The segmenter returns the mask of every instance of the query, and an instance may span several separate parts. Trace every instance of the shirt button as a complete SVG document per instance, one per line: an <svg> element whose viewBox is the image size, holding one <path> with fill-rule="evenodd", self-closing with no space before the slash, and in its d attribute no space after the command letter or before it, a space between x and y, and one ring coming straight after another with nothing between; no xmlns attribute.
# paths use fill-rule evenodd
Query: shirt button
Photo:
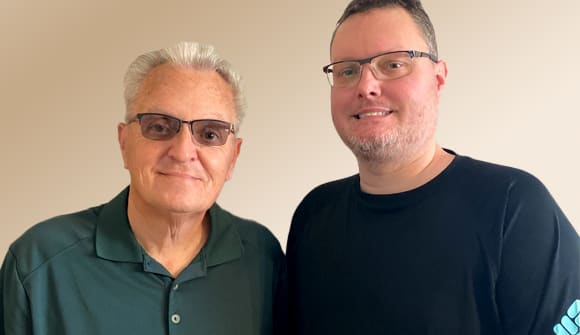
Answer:
<svg viewBox="0 0 580 335"><path fill-rule="evenodd" d="M173 286L173 290L175 291L178 290L179 286L179 284L177 283Z"/></svg>
<svg viewBox="0 0 580 335"><path fill-rule="evenodd" d="M173 314L172 316L171 314L171 319L172 323L177 324L179 324L181 320L181 318L179 314Z"/></svg>

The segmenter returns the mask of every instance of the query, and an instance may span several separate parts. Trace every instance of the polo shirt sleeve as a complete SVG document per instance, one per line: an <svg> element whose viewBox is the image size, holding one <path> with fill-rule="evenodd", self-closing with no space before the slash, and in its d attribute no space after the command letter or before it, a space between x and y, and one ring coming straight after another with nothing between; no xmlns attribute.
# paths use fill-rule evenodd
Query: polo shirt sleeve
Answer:
<svg viewBox="0 0 580 335"><path fill-rule="evenodd" d="M496 289L496 294L499 316L506 334L527 334L532 335L561 334L580 335L575 324L580 319L573 307L580 298L580 240L577 233L542 183L532 176L525 176L511 183L506 195L501 251L501 260ZM562 333L556 331L564 318L568 318L572 323L566 322L570 329Z"/></svg>
<svg viewBox="0 0 580 335"><path fill-rule="evenodd" d="M27 295L23 286L21 275L18 270L18 261L13 253L10 249L6 256L3 264L0 270L0 335L20 335L33 334L31 322L29 305Z"/></svg>

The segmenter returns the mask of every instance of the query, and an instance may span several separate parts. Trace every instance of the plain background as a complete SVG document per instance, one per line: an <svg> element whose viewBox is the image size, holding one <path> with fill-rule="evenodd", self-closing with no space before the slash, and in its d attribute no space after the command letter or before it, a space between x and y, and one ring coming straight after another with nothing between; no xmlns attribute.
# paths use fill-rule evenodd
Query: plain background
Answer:
<svg viewBox="0 0 580 335"><path fill-rule="evenodd" d="M123 168L117 142L116 125L123 117L122 80L126 67L139 54L186 40L212 44L243 75L248 107L241 134L245 141L233 180L227 183L218 201L223 207L243 217L255 219L271 229L284 247L293 209L314 185L356 173L356 161L338 138L330 121L329 88L320 67L328 62L328 44L335 22L348 2L344 0L309 0L281 1L259 0L234 1L52 0L0 0L0 94L1 196L0 254L4 255L10 243L30 226L46 218L107 202L128 184L128 174ZM540 1L536 0L424 0L424 4L436 28L441 58L447 61L449 73L440 108L439 143L464 155L521 168L534 174L543 181L579 231L580 227L578 148L580 144L578 99L580 91L580 2L573 0Z"/></svg>

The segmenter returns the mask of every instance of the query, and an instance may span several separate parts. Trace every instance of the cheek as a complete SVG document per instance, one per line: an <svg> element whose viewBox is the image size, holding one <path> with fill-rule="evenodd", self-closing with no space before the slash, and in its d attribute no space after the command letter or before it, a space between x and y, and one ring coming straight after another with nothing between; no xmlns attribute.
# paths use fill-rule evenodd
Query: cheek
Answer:
<svg viewBox="0 0 580 335"><path fill-rule="evenodd" d="M352 113L353 108L353 104L357 102L356 97L353 97L348 91L344 90L332 90L330 100L331 98L331 115L334 123L339 122L347 116Z"/></svg>
<svg viewBox="0 0 580 335"><path fill-rule="evenodd" d="M232 160L232 155L227 152L223 151L218 151L214 152L207 152L199 155L199 160L204 169L213 181L220 182L226 179Z"/></svg>
<svg viewBox="0 0 580 335"><path fill-rule="evenodd" d="M125 160L126 168L132 171L138 171L147 170L151 168L157 164L162 156L163 156L160 150L150 145L146 146L147 143L142 143L134 142L127 145L125 151Z"/></svg>
<svg viewBox="0 0 580 335"><path fill-rule="evenodd" d="M345 99L345 95L343 91L340 91L335 89L331 89L330 101L331 103L331 111L333 112L338 111L343 108Z"/></svg>
<svg viewBox="0 0 580 335"><path fill-rule="evenodd" d="M435 91L432 83L424 81L422 82L416 82L411 85L411 82L399 91L397 98L402 104L407 104L410 109L413 109L426 104L431 104Z"/></svg>

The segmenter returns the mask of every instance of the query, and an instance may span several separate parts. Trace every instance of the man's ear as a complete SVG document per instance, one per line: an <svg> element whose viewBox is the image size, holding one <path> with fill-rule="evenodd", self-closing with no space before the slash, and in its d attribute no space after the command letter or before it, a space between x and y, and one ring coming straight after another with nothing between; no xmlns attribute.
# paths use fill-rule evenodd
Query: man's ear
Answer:
<svg viewBox="0 0 580 335"><path fill-rule="evenodd" d="M226 176L226 180L230 180L233 175L234 170L236 162L241 150L241 147L243 140L242 138L236 138L235 140L233 156L232 155L232 160L230 161L230 165Z"/></svg>
<svg viewBox="0 0 580 335"><path fill-rule="evenodd" d="M119 123L117 127L118 137L118 142L122 156L125 169L126 167L127 169L127 161L125 151L126 144L127 128L126 129L127 124L123 123Z"/></svg>
<svg viewBox="0 0 580 335"><path fill-rule="evenodd" d="M437 84L437 95L440 96L442 90L445 85L448 72L447 67L445 61L441 60L439 60L435 65L435 73Z"/></svg>

